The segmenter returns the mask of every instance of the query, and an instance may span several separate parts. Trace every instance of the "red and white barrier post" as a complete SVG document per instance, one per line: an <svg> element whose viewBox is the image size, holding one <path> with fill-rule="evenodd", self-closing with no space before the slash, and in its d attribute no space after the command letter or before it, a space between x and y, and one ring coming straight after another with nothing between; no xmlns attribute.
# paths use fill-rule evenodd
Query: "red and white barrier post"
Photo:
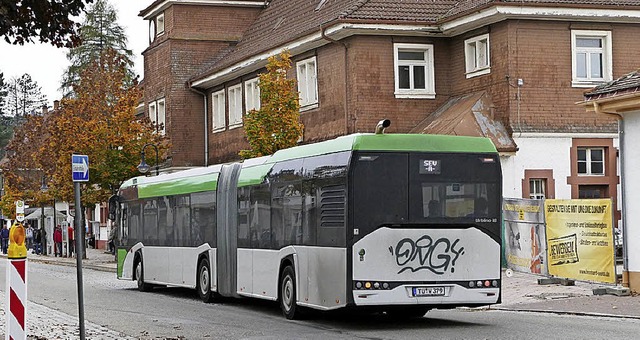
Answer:
<svg viewBox="0 0 640 340"><path fill-rule="evenodd" d="M9 311L6 314L6 340L26 340L27 302L27 250L25 244L26 235L24 227L21 222L24 220L24 212L21 216L18 211L17 216L19 220L12 225L9 236L8 261L6 275L7 299L5 311Z"/></svg>

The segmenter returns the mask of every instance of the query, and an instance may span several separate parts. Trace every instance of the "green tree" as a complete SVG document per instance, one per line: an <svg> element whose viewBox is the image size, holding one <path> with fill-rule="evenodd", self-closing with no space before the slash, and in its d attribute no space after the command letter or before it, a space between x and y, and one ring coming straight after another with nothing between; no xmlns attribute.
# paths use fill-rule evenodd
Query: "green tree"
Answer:
<svg viewBox="0 0 640 340"><path fill-rule="evenodd" d="M5 152L5 148L9 141L12 135L13 131L13 126L11 118L5 115L5 106L7 94L6 86L3 73L0 72L0 159L4 158Z"/></svg>
<svg viewBox="0 0 640 340"><path fill-rule="evenodd" d="M96 0L87 10L86 15L81 26L80 31L81 44L76 47L69 49L66 55L71 64L64 73L61 88L66 98L73 94L73 86L78 83L82 72L91 64L100 60L100 58L104 51L111 49L116 51L125 57L126 65L126 81L128 85L132 85L135 78L133 70L133 52L127 48L127 43L128 39L126 35L123 27L118 24L118 17L115 8L110 4L108 0Z"/></svg>
<svg viewBox="0 0 640 340"><path fill-rule="evenodd" d="M105 50L99 60L91 64L82 74L79 82L74 89L76 97L62 100L59 109L42 116L27 116L27 122L18 128L9 146L13 153L2 169L8 176L5 184L12 193L25 199L39 200L43 194L38 191L43 174L49 188L43 201L52 199L74 201L73 184L71 180L71 154L88 154L90 161L90 181L82 187L82 199L84 207L106 200L124 180L139 175L136 167L140 160L140 152L144 144L151 143L159 146L160 156L164 158L169 146L165 137L157 133L148 118L136 119L135 109L141 97L141 89L135 84L129 87L126 83L126 58L112 50ZM10 211L11 206L3 206L4 211Z"/></svg>
<svg viewBox="0 0 640 340"><path fill-rule="evenodd" d="M13 77L6 85L7 97L6 95L5 113L16 120L15 124L19 124L27 115L40 113L43 107L47 102L46 96L42 94L42 88L33 80L29 74L26 73L19 77Z"/></svg>
<svg viewBox="0 0 640 340"><path fill-rule="evenodd" d="M287 51L283 51L277 56L273 56L268 59L267 72L259 75L261 106L259 110L252 110L246 114L243 120L245 132L251 149L240 151L240 157L245 158L257 157L272 154L278 150L295 146L302 135L304 127L300 121L299 106L299 95L296 89L296 80L287 76L288 72L291 68L291 54Z"/></svg>
<svg viewBox="0 0 640 340"><path fill-rule="evenodd" d="M79 15L84 8L86 3L90 3L94 0L66 0L62 1L40 0L0 0L0 36L3 36L5 41L9 43L22 45L26 42L32 42L34 37L38 37L40 42L49 43L57 47L73 47L78 41L77 34L78 24L73 21L73 17Z"/></svg>

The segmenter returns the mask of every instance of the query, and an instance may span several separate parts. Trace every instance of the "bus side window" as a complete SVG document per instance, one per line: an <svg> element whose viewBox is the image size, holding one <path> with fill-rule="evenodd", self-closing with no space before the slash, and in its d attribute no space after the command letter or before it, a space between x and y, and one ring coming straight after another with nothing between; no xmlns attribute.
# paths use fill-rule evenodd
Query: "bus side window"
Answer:
<svg viewBox="0 0 640 340"><path fill-rule="evenodd" d="M251 188L250 200L251 206L249 213L249 225L251 236L251 247L255 249L271 249L271 209L270 204L271 196L268 185L264 184L264 185L255 186Z"/></svg>
<svg viewBox="0 0 640 340"><path fill-rule="evenodd" d="M251 201L250 200L250 190L247 186L243 188L238 188L238 236L237 234L238 240L237 246L240 248L245 248L250 247L251 244L249 226L249 214Z"/></svg>

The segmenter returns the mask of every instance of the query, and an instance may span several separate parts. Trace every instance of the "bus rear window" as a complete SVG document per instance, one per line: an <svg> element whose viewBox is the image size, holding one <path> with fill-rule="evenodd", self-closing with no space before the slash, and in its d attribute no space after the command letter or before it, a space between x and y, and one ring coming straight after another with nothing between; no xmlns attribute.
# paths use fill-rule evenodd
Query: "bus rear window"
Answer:
<svg viewBox="0 0 640 340"><path fill-rule="evenodd" d="M450 218L469 217L486 217L489 215L488 208L488 201L495 191L495 185L484 183L421 183L422 218L439 218L446 217Z"/></svg>

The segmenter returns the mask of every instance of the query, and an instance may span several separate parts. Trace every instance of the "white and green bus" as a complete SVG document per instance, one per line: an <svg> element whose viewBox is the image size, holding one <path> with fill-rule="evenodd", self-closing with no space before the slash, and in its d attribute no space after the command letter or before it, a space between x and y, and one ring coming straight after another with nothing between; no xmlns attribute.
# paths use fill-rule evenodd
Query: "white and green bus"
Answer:
<svg viewBox="0 0 640 340"><path fill-rule="evenodd" d="M498 154L491 141L483 138L414 134L353 134L327 141L280 150L273 155L232 163L127 180L110 201L112 216L117 227L118 279L136 280L140 290L145 291L157 285L195 288L204 302L220 297L250 297L278 301L286 318L298 318L306 309L331 310L347 307L365 308L406 317L423 316L429 309L487 305L501 303L501 172Z"/></svg>

